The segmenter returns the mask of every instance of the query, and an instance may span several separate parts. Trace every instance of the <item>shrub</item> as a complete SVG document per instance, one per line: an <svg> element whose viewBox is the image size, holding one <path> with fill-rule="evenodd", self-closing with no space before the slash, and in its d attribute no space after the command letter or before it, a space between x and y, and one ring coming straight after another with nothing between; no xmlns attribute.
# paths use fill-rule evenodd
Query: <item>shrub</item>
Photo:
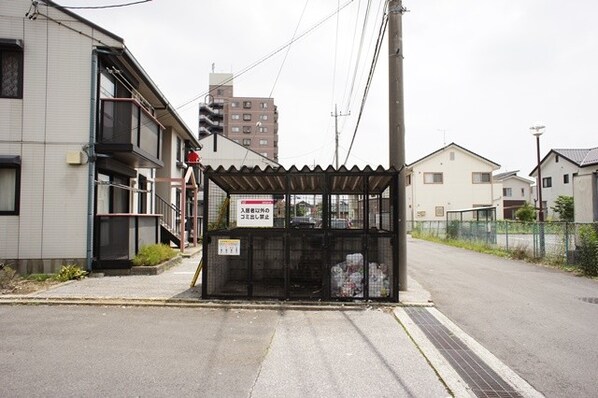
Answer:
<svg viewBox="0 0 598 398"><path fill-rule="evenodd" d="M70 264L66 264L68 265L63 265L59 272L54 275L53 279L57 281L64 282L71 280L76 280L84 278L87 274L87 271L83 270L78 265Z"/></svg>
<svg viewBox="0 0 598 398"><path fill-rule="evenodd" d="M598 276L598 237L597 226L591 225L585 225L580 227L579 232L579 244L577 250L577 258L578 266L585 275L592 276Z"/></svg>
<svg viewBox="0 0 598 398"><path fill-rule="evenodd" d="M550 208L556 213L559 214L559 220L564 221L570 222L574 221L574 198L571 196L559 195L555 201L555 206Z"/></svg>
<svg viewBox="0 0 598 398"><path fill-rule="evenodd" d="M515 216L518 220L528 222L534 221L536 218L536 211L534 207L529 203L525 202L526 203L515 212Z"/></svg>
<svg viewBox="0 0 598 398"><path fill-rule="evenodd" d="M172 249L167 245L163 244L155 244L142 247L139 252L132 261L134 266L153 266L159 264L172 258L176 255L176 251Z"/></svg>

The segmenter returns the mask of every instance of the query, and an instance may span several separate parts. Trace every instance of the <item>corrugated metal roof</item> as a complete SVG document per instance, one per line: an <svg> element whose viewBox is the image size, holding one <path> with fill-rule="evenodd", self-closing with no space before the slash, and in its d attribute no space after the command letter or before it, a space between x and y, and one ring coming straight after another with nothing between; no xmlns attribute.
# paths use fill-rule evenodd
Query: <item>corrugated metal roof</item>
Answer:
<svg viewBox="0 0 598 398"><path fill-rule="evenodd" d="M330 166L324 170L319 166L314 168L304 167L300 170L294 166L287 170L283 166L277 167L268 166L262 170L259 166L251 167L245 166L239 169L233 166L227 169L221 166L214 169L208 166L204 171L205 176L225 191L231 194L256 194L260 193L283 194L287 192L309 194L320 194L326 192L333 194L365 194L367 181L369 194L380 194L390 186L393 179L399 173L393 168L385 169L380 166L374 169L368 166L362 169L355 167L348 169L342 166L338 170Z"/></svg>

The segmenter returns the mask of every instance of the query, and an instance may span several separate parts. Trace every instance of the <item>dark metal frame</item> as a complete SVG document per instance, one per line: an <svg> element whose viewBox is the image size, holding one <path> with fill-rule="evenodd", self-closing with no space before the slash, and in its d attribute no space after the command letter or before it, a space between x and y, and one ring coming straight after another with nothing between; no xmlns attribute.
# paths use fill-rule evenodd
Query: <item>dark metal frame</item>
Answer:
<svg viewBox="0 0 598 398"><path fill-rule="evenodd" d="M376 169L367 167L362 170L356 167L349 169L342 167L337 170L331 167L325 170L318 167L314 169L304 168L300 170L294 167L290 169L268 167L263 170L259 168L222 168L212 169L208 167L204 172L203 258L202 291L202 298L229 299L233 298L252 299L260 298L294 300L298 298L291 295L290 276L291 243L292 239L303 239L310 242L321 242L318 249L322 251L322 290L320 296L307 299L342 301L367 300L389 302L398 302L399 296L398 237L398 173L395 169L386 170L380 167ZM231 195L285 195L285 228L227 228L219 230L209 230L209 207L211 182L223 190L229 199ZM247 267L247 294L231 295L218 295L210 294L209 277L211 271L210 256L214 248L212 241L219 238L241 239L248 252L245 259ZM361 239L361 252L363 256L363 296L357 297L331 297L331 257L332 243L339 239ZM269 237L282 237L284 250L284 294L276 297L255 295L253 289L253 246L256 238L260 239ZM363 227L358 229L338 230L329 228L328 222L330 210L328 204L330 196L338 194L363 195ZM388 240L390 255L392 259L391 294L387 297L370 297L368 268L370 251L382 240ZM298 229L290 227L291 207L290 200L291 194L321 194L323 198L322 219L323 224L321 229ZM391 218L388 230L370 228L369 211L370 194L380 194L378 212L382 214L382 193L388 190L390 194L388 211ZM226 219L228 224L230 206L229 202ZM304 246L302 250L310 250Z"/></svg>

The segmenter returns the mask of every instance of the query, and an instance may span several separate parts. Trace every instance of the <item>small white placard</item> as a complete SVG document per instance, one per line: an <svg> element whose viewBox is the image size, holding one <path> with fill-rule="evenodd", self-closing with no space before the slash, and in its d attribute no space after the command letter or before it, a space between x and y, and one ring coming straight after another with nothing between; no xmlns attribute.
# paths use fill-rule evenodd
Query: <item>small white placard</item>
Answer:
<svg viewBox="0 0 598 398"><path fill-rule="evenodd" d="M241 241L238 239L218 239L218 255L233 255L240 256L240 247Z"/></svg>
<svg viewBox="0 0 598 398"><path fill-rule="evenodd" d="M274 204L274 200L270 199L239 199L237 203L237 227L273 227Z"/></svg>

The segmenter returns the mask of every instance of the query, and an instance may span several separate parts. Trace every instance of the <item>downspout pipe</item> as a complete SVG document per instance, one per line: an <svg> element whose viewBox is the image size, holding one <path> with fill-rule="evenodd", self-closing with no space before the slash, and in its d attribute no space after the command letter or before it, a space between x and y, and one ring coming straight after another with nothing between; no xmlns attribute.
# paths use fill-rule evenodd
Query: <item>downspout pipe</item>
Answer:
<svg viewBox="0 0 598 398"><path fill-rule="evenodd" d="M92 272L93 256L94 228L94 208L95 186L95 151L94 147L96 135L97 91L98 61L98 55L95 49L92 52L91 66L90 93L89 140L87 147L88 165L87 222L86 264L86 268L88 272Z"/></svg>

